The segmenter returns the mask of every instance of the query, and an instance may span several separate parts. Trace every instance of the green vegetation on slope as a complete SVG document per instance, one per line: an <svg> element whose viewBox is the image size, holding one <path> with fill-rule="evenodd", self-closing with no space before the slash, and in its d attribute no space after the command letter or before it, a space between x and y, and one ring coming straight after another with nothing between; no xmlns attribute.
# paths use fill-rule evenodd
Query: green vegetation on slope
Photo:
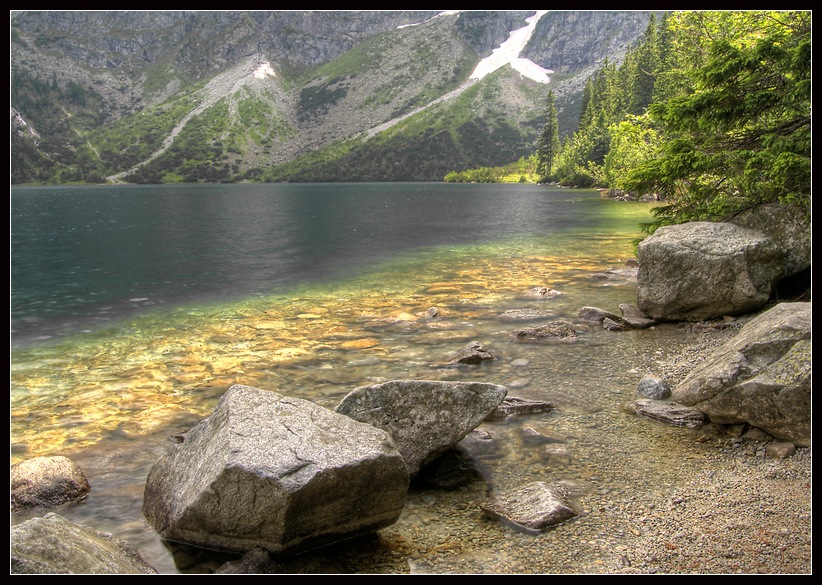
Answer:
<svg viewBox="0 0 822 585"><path fill-rule="evenodd" d="M635 195L653 194L667 203L654 209L655 220L642 227L650 233L662 225L698 220L722 220L757 204L774 202L811 208L811 13L799 11L681 12L669 13L659 24L652 16L642 41L630 50L620 68L607 61L587 82L581 101L578 129L558 146L541 143L536 153L541 177L567 186L600 187ZM471 172L445 174L446 180L468 180L501 175L500 171L477 169ZM546 112L542 138L556 137L555 118Z"/></svg>
<svg viewBox="0 0 822 585"><path fill-rule="evenodd" d="M466 169L478 162L486 166L496 166L532 154L536 126L533 119L524 121L512 120L510 114L501 110L499 95L503 83L513 83L515 78L510 69L489 76L467 89L454 99L435 105L405 119L368 140L354 139L315 151L296 160L264 171L259 179L271 182L285 181L306 182L341 181L423 181L442 176L451 169Z"/></svg>

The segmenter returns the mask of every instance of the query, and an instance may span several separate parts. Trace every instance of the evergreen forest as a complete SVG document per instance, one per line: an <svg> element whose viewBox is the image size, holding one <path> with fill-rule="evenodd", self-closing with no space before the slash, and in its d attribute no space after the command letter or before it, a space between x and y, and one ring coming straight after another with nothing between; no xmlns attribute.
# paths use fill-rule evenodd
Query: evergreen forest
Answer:
<svg viewBox="0 0 822 585"><path fill-rule="evenodd" d="M726 219L743 210L764 203L792 204L811 211L811 13L802 11L684 11L667 13L659 20L652 16L641 41L631 49L619 67L607 61L586 81L577 131L560 136L554 91L547 92L543 126L534 155L528 159L521 176L535 176L537 181L569 186L607 189L611 193L631 197L652 196L665 203L654 209L655 220L642 227L650 234L659 226L688 221ZM497 181L510 174L504 169L477 169L446 174L445 181Z"/></svg>

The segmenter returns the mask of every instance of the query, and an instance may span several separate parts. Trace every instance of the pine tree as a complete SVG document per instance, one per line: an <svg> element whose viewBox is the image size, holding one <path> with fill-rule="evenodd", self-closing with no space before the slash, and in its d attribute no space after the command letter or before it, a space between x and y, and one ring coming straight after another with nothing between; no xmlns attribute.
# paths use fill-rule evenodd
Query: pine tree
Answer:
<svg viewBox="0 0 822 585"><path fill-rule="evenodd" d="M546 102L545 119L537 146L537 158L538 162L537 171L541 182L549 181L554 164L560 148L559 133L556 105L553 90L549 90Z"/></svg>
<svg viewBox="0 0 822 585"><path fill-rule="evenodd" d="M629 86L630 98L628 102L628 113L632 114L641 115L652 101L655 80L660 60L660 48L658 30L655 15L651 13L642 42L633 53L634 59Z"/></svg>

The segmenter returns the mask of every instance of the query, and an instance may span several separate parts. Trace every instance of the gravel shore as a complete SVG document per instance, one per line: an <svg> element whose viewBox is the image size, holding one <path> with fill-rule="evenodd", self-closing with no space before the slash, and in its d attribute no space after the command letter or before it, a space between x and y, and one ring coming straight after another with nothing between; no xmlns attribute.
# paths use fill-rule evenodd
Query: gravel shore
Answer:
<svg viewBox="0 0 822 585"><path fill-rule="evenodd" d="M619 456L619 442L588 444L584 450L596 452L599 477L567 484L581 505L581 516L538 536L520 534L483 517L477 505L482 496L474 492L417 492L409 494L408 513L395 525L382 531L379 537L346 546L342 555L329 551L278 566L270 572L288 573L473 574L812 574L811 448L801 448L777 455L772 452L773 438L749 429L708 424L695 432L683 430L675 461L653 467L661 472L643 484L637 479L649 477L645 461ZM728 323L692 325L676 336L677 341L658 352L644 352L650 368L674 384L738 331L744 319ZM650 420L647 432L669 436L673 428ZM613 436L606 418L595 423L602 437Z"/></svg>
<svg viewBox="0 0 822 585"><path fill-rule="evenodd" d="M658 499L626 507L623 516L635 538L621 556L620 563L606 567L604 572L627 573L755 573L812 574L812 526L811 503L812 463L811 448L800 448L788 457L778 458L766 452L767 437L762 441L736 436L726 428L719 428L709 425L699 439L717 446L710 469L693 478L691 482ZM686 373L739 330L746 320L740 320L731 324L718 335L695 335L691 344L662 363L662 375L674 384L683 378Z"/></svg>

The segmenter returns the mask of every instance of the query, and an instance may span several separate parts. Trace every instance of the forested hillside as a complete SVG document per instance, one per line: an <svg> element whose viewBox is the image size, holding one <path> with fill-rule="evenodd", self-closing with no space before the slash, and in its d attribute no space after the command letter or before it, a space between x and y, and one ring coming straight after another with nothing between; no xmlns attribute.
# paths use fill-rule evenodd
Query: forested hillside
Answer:
<svg viewBox="0 0 822 585"><path fill-rule="evenodd" d="M667 203L655 209L656 220L645 227L649 232L661 225L685 221L722 219L760 203L778 202L811 209L811 12L796 11L742 11L738 12L678 11L658 19L652 14L641 42L632 48L620 66L607 60L585 84L577 131L561 139L557 121L556 100L552 88L546 92L544 121L531 167L541 181L550 181L567 186L596 187L631 196L652 195ZM447 174L445 180L476 180L501 174L486 170Z"/></svg>

